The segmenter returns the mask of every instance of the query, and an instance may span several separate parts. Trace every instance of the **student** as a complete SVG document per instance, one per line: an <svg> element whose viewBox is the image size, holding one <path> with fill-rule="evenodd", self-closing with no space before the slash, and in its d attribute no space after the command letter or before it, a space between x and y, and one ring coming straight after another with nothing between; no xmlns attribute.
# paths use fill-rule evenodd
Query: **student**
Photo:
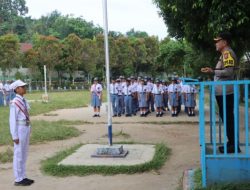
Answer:
<svg viewBox="0 0 250 190"><path fill-rule="evenodd" d="M154 97L154 102L156 109L156 117L162 117L163 113L162 111L163 103L163 94L164 92L159 80L157 78L156 83L153 88L152 93Z"/></svg>
<svg viewBox="0 0 250 190"><path fill-rule="evenodd" d="M112 106L113 113L113 117L117 117L117 112L118 98L117 96L118 92L116 88L116 83L115 79L111 79L110 89L110 93Z"/></svg>
<svg viewBox="0 0 250 190"><path fill-rule="evenodd" d="M140 116L142 117L146 117L146 111L148 106L147 102L148 98L148 91L147 86L144 80L144 79L141 78L140 80L140 84L137 87L138 99L140 111Z"/></svg>
<svg viewBox="0 0 250 190"><path fill-rule="evenodd" d="M172 79L172 83L169 85L168 89L169 95L169 99L172 113L172 117L176 117L178 115L177 110L177 109L179 105L179 94L177 82L176 78L173 77Z"/></svg>
<svg viewBox="0 0 250 190"><path fill-rule="evenodd" d="M4 106L4 89L2 81L0 81L0 106Z"/></svg>
<svg viewBox="0 0 250 190"><path fill-rule="evenodd" d="M20 80L17 80L11 84L10 88L12 88L16 94L16 96L13 100L10 105L10 115L9 119L10 129L11 134L14 144L13 167L15 179L15 181L14 185L19 186L28 186L35 182L33 181L35 180L28 179L26 175L26 163L29 144L30 132L30 128L31 128L30 124L29 111L28 112L29 106L23 95L26 94L26 83Z"/></svg>
<svg viewBox="0 0 250 190"><path fill-rule="evenodd" d="M96 76L94 79L94 82L91 87L91 104L94 110L94 113L93 117L100 117L100 108L102 101L102 85L98 83L98 79Z"/></svg>
<svg viewBox="0 0 250 190"><path fill-rule="evenodd" d="M132 79L128 78L127 77L126 84L123 89L124 98L125 110L126 115L124 116L128 117L131 117L132 115L132 92L133 88L130 82L132 81L130 80Z"/></svg>

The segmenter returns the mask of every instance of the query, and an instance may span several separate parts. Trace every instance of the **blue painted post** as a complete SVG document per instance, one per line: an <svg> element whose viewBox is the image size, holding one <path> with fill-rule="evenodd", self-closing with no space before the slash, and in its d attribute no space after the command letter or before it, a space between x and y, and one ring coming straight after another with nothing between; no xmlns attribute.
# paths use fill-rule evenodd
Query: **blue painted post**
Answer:
<svg viewBox="0 0 250 190"><path fill-rule="evenodd" d="M226 117L227 119L226 110L226 85L223 85L223 117L224 123L223 121L224 127L224 153L226 156L227 152L227 129L226 131L227 127L227 122Z"/></svg>
<svg viewBox="0 0 250 190"><path fill-rule="evenodd" d="M213 155L216 155L216 121L215 106L215 86L213 83L212 88L212 131L213 147Z"/></svg>
<svg viewBox="0 0 250 190"><path fill-rule="evenodd" d="M210 142L212 145L212 140L213 142L212 137L212 108L211 110L212 106L212 87L213 86L209 85L209 107L210 115L209 113L210 121L209 119L210 123Z"/></svg>
<svg viewBox="0 0 250 190"><path fill-rule="evenodd" d="M238 104L238 91L237 84L234 84L234 117L235 115L234 122L234 129L235 135L234 133L235 139L235 153L237 156L238 152L238 150L237 152L238 148L238 113L237 115L238 110L239 109L237 109L239 105Z"/></svg>
<svg viewBox="0 0 250 190"><path fill-rule="evenodd" d="M201 161L202 179L202 186L205 187L206 187L206 159L205 157L206 153L206 149L205 144L206 146L205 139L205 120L204 103L204 83L201 83L200 86L199 107L199 118L200 124L199 122L200 130L200 135L201 153Z"/></svg>
<svg viewBox="0 0 250 190"><path fill-rule="evenodd" d="M249 112L248 109L248 94L249 90L248 92L249 87L248 89L249 84L245 84L245 99L244 97L245 101L245 131L246 135L245 133L246 145L245 147L246 151L246 156L249 156L249 131L248 126L249 128L248 123Z"/></svg>

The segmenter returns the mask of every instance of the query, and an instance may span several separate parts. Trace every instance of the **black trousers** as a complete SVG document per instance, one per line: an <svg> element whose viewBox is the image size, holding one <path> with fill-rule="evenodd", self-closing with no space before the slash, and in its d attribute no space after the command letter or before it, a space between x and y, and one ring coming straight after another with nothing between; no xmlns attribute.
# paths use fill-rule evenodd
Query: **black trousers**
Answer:
<svg viewBox="0 0 250 190"><path fill-rule="evenodd" d="M227 145L230 146L235 144L234 131L234 95L232 94L228 95L226 95L226 128L228 141ZM220 96L216 96L217 103L219 108L219 114L223 122L224 122L223 113L223 97L222 95Z"/></svg>

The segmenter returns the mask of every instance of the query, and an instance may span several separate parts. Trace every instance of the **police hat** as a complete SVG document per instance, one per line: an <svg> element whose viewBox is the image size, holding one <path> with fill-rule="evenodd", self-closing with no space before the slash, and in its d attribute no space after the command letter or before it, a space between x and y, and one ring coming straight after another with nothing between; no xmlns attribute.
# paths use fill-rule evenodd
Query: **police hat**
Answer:
<svg viewBox="0 0 250 190"><path fill-rule="evenodd" d="M116 81L119 82L122 80L119 78L117 78Z"/></svg>
<svg viewBox="0 0 250 190"><path fill-rule="evenodd" d="M98 81L98 77L96 77L95 76L94 81Z"/></svg>
<svg viewBox="0 0 250 190"><path fill-rule="evenodd" d="M135 79L135 77L133 76L131 76L130 79Z"/></svg>
<svg viewBox="0 0 250 190"><path fill-rule="evenodd" d="M131 78L127 78L126 81L131 81Z"/></svg>
<svg viewBox="0 0 250 190"><path fill-rule="evenodd" d="M214 41L217 42L221 40L224 40L228 42L229 44L231 41L231 37L232 39L231 33L227 32L222 32L215 37L217 38L214 38Z"/></svg>

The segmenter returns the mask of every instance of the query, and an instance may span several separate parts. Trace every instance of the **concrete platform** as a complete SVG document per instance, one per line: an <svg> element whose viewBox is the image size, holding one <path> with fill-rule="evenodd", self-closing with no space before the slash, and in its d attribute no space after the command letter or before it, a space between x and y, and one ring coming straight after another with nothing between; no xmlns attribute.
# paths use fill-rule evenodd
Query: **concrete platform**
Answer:
<svg viewBox="0 0 250 190"><path fill-rule="evenodd" d="M75 152L71 155L66 158L57 164L62 165L72 165L77 166L81 165L94 166L98 166L102 165L109 166L118 166L123 165L128 166L140 164L151 161L152 160L155 153L155 145L130 144L127 144L123 145L124 150L126 150L129 152L125 158L108 158L104 157L100 158L91 157L96 150L96 149L106 145L92 144L86 144L81 147Z"/></svg>

